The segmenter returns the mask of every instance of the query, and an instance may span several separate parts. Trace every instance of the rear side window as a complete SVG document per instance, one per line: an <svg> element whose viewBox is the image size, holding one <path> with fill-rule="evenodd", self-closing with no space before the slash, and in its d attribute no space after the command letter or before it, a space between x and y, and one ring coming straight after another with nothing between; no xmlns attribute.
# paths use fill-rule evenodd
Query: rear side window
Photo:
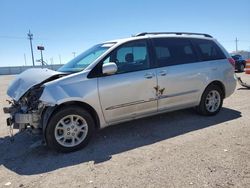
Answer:
<svg viewBox="0 0 250 188"><path fill-rule="evenodd" d="M157 64L160 67L175 65L181 64L190 63L198 61L192 45L190 41L188 39L174 38L155 38L157 39L152 39L155 51Z"/></svg>
<svg viewBox="0 0 250 188"><path fill-rule="evenodd" d="M224 54L214 41L198 39L192 39L200 55L201 60L205 61L221 59L225 59L226 58Z"/></svg>

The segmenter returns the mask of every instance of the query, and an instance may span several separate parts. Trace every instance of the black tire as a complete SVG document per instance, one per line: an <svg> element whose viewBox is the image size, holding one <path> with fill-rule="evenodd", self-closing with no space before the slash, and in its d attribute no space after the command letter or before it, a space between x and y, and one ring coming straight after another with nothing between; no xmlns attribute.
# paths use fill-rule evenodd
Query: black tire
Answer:
<svg viewBox="0 0 250 188"><path fill-rule="evenodd" d="M208 86L203 93L201 99L199 106L196 107L197 112L202 115L209 116L216 115L221 109L223 102L223 92L221 88L217 85L214 85L212 84ZM209 111L207 106L206 105L208 101L207 99L208 95L213 91L216 91L219 95L220 99L220 103L217 105L216 106L216 110L214 111Z"/></svg>
<svg viewBox="0 0 250 188"><path fill-rule="evenodd" d="M48 147L54 150L61 152L70 152L78 150L84 148L89 142L94 132L95 126L94 121L92 117L89 112L88 112L84 109L78 106L68 106L68 107L60 109L59 111L55 112L50 119L45 131L45 136ZM85 134L84 135L84 139L74 146L64 146L57 141L56 136L56 130L55 130L57 126L61 120L65 121L64 120L63 118L71 117L72 116L76 116L76 120L79 117L83 119L84 119L87 124L87 128L85 128L87 133ZM63 136L63 140L68 140L64 137L66 136ZM66 124L67 126L71 126L70 122L68 125ZM63 131L63 135L65 135L64 130ZM84 134L82 133L76 133L79 134ZM68 118L69 120L71 122L70 118ZM78 120L79 121L82 119ZM75 138L74 141L75 143Z"/></svg>
<svg viewBox="0 0 250 188"><path fill-rule="evenodd" d="M239 68L239 72L244 72L244 69L245 67L243 63L241 64L240 64Z"/></svg>

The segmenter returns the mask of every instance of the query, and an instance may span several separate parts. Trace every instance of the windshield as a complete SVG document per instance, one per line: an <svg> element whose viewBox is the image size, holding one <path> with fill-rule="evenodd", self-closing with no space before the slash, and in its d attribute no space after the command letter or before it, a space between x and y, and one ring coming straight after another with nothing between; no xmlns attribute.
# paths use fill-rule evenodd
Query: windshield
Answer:
<svg viewBox="0 0 250 188"><path fill-rule="evenodd" d="M60 72L78 72L83 70L93 62L105 52L116 43L103 43L105 44L100 44L96 45L84 52L67 63L57 70Z"/></svg>

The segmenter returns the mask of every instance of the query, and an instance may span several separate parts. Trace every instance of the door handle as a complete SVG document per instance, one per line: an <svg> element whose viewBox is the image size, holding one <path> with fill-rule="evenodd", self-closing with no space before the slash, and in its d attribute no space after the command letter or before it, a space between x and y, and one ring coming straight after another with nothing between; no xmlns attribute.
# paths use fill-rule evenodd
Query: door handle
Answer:
<svg viewBox="0 0 250 188"><path fill-rule="evenodd" d="M160 76L166 76L167 74L168 73L164 70L163 70L159 72Z"/></svg>
<svg viewBox="0 0 250 188"><path fill-rule="evenodd" d="M149 79L153 78L154 74L152 73L146 73L144 76L144 78Z"/></svg>

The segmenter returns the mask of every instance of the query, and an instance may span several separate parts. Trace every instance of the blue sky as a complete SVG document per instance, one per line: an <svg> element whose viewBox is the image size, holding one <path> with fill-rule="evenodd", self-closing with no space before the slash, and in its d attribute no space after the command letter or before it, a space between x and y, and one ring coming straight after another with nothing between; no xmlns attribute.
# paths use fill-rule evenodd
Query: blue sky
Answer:
<svg viewBox="0 0 250 188"><path fill-rule="evenodd" d="M37 45L45 45L44 58L50 65L52 58L54 63L59 63L59 54L63 64L73 58L73 52L80 53L86 49L97 43L113 39L127 37L139 32L148 31L176 31L201 32L210 34L217 38L229 52L235 50L235 37L239 38L238 50L250 50L250 0L214 0L204 1L198 0L178 1L156 0L125 0L121 1L115 0L45 0L41 1L29 0L0 0L0 66L6 66L25 65L24 56L25 53L28 65L32 65L29 42L27 39L27 32L30 29L34 36L33 42L35 59L39 59L40 55L36 48Z"/></svg>

